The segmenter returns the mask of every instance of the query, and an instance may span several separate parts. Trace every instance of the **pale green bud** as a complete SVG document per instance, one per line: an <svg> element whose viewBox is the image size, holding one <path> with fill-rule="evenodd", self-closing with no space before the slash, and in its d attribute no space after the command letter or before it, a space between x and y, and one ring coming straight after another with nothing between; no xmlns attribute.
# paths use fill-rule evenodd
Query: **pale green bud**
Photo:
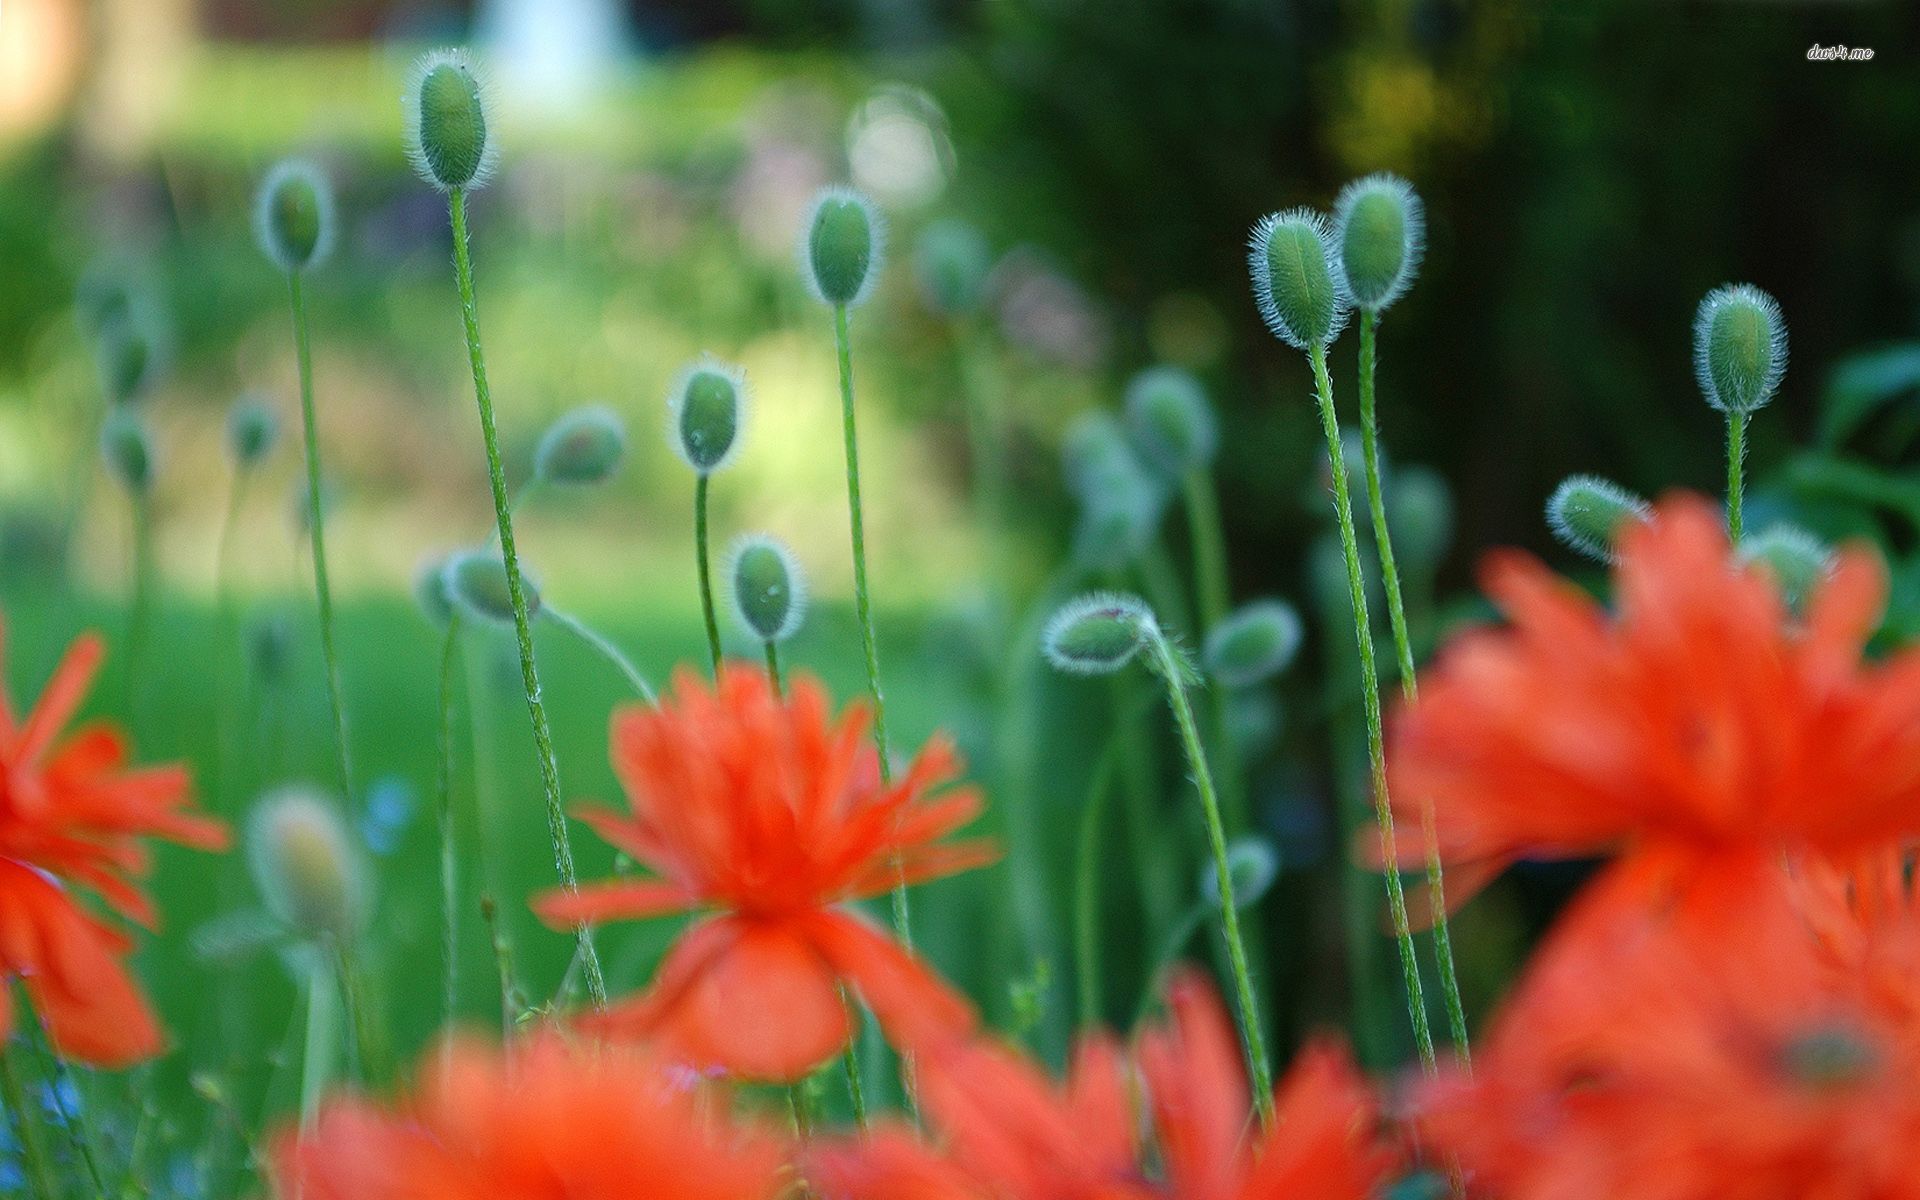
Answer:
<svg viewBox="0 0 1920 1200"><path fill-rule="evenodd" d="M1201 657L1207 672L1225 687L1242 688L1261 683L1284 670L1292 662L1304 637L1301 619L1291 605L1279 600L1262 600L1247 604L1226 617L1208 634Z"/></svg>
<svg viewBox="0 0 1920 1200"><path fill-rule="evenodd" d="M1328 345L1346 323L1349 304L1333 273L1335 250L1329 228L1322 214L1303 207L1269 215L1254 227L1250 240L1249 262L1256 305L1274 335L1302 351Z"/></svg>
<svg viewBox="0 0 1920 1200"><path fill-rule="evenodd" d="M1647 520L1652 510L1644 499L1604 479L1589 475L1576 475L1568 478L1557 487L1546 507L1546 519L1554 534L1571 549L1602 562L1613 561L1621 532L1629 523Z"/></svg>
<svg viewBox="0 0 1920 1200"><path fill-rule="evenodd" d="M1763 407L1777 391L1784 375L1787 357L1787 332L1781 311L1771 296L1750 284L1718 287L1701 301L1694 324L1695 370L1702 391L1709 404L1723 411L1744 415Z"/></svg>
<svg viewBox="0 0 1920 1200"><path fill-rule="evenodd" d="M880 271L884 250L884 225L875 206L863 194L848 188L827 188L818 195L808 218L802 245L803 275L815 297L835 307L855 307L867 298Z"/></svg>
<svg viewBox="0 0 1920 1200"><path fill-rule="evenodd" d="M1053 615L1043 633L1043 650L1048 660L1062 672L1089 675L1113 673L1127 665L1151 640L1159 636L1157 624L1150 608L1137 597L1112 593L1094 593L1069 602Z"/></svg>
<svg viewBox="0 0 1920 1200"><path fill-rule="evenodd" d="M465 49L443 49L428 53L414 65L403 99L407 158L422 179L442 191L469 190L485 186L498 158L488 116L488 89Z"/></svg>
<svg viewBox="0 0 1920 1200"><path fill-rule="evenodd" d="M248 860L254 880L269 908L283 923L303 935L350 943L362 930L369 914L368 881L358 853L334 803L314 789L295 785L271 793L256 804L248 823Z"/></svg>
<svg viewBox="0 0 1920 1200"><path fill-rule="evenodd" d="M786 640L797 631L803 619L807 602L806 577L787 545L766 534L748 534L736 539L728 553L726 575L730 582L729 594L737 621L761 641L775 643Z"/></svg>
<svg viewBox="0 0 1920 1200"><path fill-rule="evenodd" d="M283 272L296 273L321 265L329 255L335 240L336 215L331 184L317 166L304 160L288 159L276 164L264 177L256 195L253 220L255 237L264 254Z"/></svg>
<svg viewBox="0 0 1920 1200"><path fill-rule="evenodd" d="M1424 250L1425 219L1421 200L1404 178L1381 172L1348 183L1337 198L1334 213L1334 242L1338 249L1336 260L1340 284L1353 305L1363 310L1378 313L1396 301L1411 286Z"/></svg>
<svg viewBox="0 0 1920 1200"><path fill-rule="evenodd" d="M596 405L576 409L562 415L544 433L534 454L534 469L537 477L548 483L579 486L598 484L612 475L624 456L626 445L625 428L619 417L608 407Z"/></svg>

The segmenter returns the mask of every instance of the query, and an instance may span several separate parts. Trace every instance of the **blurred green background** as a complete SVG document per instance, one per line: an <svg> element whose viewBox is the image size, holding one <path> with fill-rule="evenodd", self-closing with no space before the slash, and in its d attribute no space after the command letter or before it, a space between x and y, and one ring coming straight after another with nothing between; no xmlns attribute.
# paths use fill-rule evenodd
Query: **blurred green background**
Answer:
<svg viewBox="0 0 1920 1200"><path fill-rule="evenodd" d="M130 574L129 507L96 458L103 380L74 305L85 280L120 279L151 298L166 354L143 410L157 433L158 635L133 688L111 667L93 710L133 720L144 756L192 760L209 807L236 819L265 787L334 776L290 436L243 497L231 571L242 619L217 638L214 559L231 480L220 431L234 397L258 392L298 431L284 283L252 244L248 209L260 173L288 152L322 162L340 189L339 251L308 283L360 820L379 883L369 962L398 1046L411 1053L439 1020L433 791L439 634L409 604L414 570L492 527L439 198L404 168L397 101L406 64L427 45L472 40L497 82L502 174L473 204L479 301L511 475L521 479L543 426L576 404L607 402L629 423L631 456L610 486L527 501L521 545L552 602L608 633L656 680L702 655L691 546L691 479L658 436L671 377L702 351L743 363L755 390L744 454L714 485L717 530L769 529L795 544L819 602L790 660L858 694L830 322L800 287L793 242L813 190L851 180L887 211L895 254L855 327L875 592L900 743L951 730L988 788L1008 864L925 892L922 947L1001 1023L1057 1056L1076 1009L1066 921L1075 824L1109 728L1138 724L1174 888L1184 898L1203 859L1182 777L1148 688L1051 679L1033 652L1034 618L1085 578L1064 569L1076 513L1059 465L1063 433L1153 362L1184 365L1206 382L1226 432L1217 471L1236 600L1285 596L1308 618L1306 651L1279 683L1231 701L1253 833L1275 849L1282 873L1255 910L1270 1023L1284 1046L1318 1025L1345 1025L1376 1067L1405 1059L1404 1025L1376 938L1373 885L1341 867L1363 767L1343 594L1327 567L1328 502L1306 364L1261 328L1245 286L1245 232L1265 211L1330 201L1346 178L1384 168L1411 178L1429 208L1427 265L1382 329L1381 408L1419 643L1473 615L1471 564L1486 546L1518 542L1593 577L1547 541L1540 504L1569 471L1595 471L1651 496L1674 486L1718 490L1721 428L1692 383L1692 308L1717 283L1749 279L1779 297L1792 335L1786 386L1752 429L1750 529L1780 520L1880 544L1896 574L1888 637L1920 633L1920 20L1911 4L1403 2L804 0L493 0L477 5L241 0L7 0L0 8L0 581L12 694L29 695L82 627L123 639ZM246 1123L288 1108L296 984L276 954L207 955L224 915L258 906L240 859L163 852L155 880L169 923L141 954L176 1050L132 1077L82 1079L130 1147L141 1130L160 1191L218 1192L219 1107L187 1102L191 1080L231 1100ZM538 929L520 903L551 871L510 646L483 636L467 644L458 793L489 837L484 887L498 897L523 984L542 998L565 970L567 940ZM1578 870L1522 869L1467 911L1458 928L1470 1012L1482 1017ZM612 799L604 730L622 681L552 628L540 643L568 794ZM1111 821L1101 851L1109 1019L1130 1017L1167 921L1139 900L1126 825ZM987 248L981 303L958 313L931 302L914 250L929 227L961 220ZM673 930L662 921L605 935L616 985L636 985ZM471 911L462 937L465 1016L496 1019L492 956ZM1157 556L1178 578L1188 561L1184 522L1170 514ZM978 504L982 464L1002 469L1015 504ZM1808 61L1813 45L1872 47L1870 62ZM612 856L578 828L584 875L606 874ZM1352 340L1332 355L1350 416Z"/></svg>

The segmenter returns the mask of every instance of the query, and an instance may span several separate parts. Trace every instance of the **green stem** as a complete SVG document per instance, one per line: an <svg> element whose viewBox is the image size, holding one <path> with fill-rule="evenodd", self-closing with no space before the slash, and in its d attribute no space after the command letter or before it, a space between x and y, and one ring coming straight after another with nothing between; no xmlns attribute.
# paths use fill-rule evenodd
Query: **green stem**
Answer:
<svg viewBox="0 0 1920 1200"><path fill-rule="evenodd" d="M695 492L695 540L700 597L713 675L717 678L720 668L722 653L713 595L709 558L708 511L709 475L703 472L697 476Z"/></svg>
<svg viewBox="0 0 1920 1200"><path fill-rule="evenodd" d="M1120 741L1133 735L1124 722L1110 739L1095 768L1080 815L1074 890L1076 969L1080 1024L1084 1030L1098 1027L1102 1010L1099 969L1099 896L1098 853L1102 822L1108 794L1112 791Z"/></svg>
<svg viewBox="0 0 1920 1200"><path fill-rule="evenodd" d="M814 1123L811 1099L808 1097L805 1079L788 1085L787 1091L794 1132L801 1139L810 1138Z"/></svg>
<svg viewBox="0 0 1920 1200"><path fill-rule="evenodd" d="M1337 519L1345 562L1350 606L1353 617L1367 727L1376 820L1379 829L1384 878L1399 952L1409 1014L1423 1067L1432 1072L1436 1060L1424 1001L1423 988L1397 865L1394 825L1385 769L1383 725L1371 629L1348 480L1324 346L1314 346L1310 355L1317 386L1317 400L1329 457Z"/></svg>
<svg viewBox="0 0 1920 1200"><path fill-rule="evenodd" d="M140 681L145 669L147 643L151 634L153 595L152 503L149 493L135 489L131 495L132 535L132 584L127 641L126 707L129 719L137 723L142 715L137 711L141 697Z"/></svg>
<svg viewBox="0 0 1920 1200"><path fill-rule="evenodd" d="M577 891L578 884L568 828L562 804L559 776L534 653L532 635L513 531L509 498L499 448L493 408L480 339L467 228L465 190L456 188L449 193L449 212L454 245L456 278L503 559L514 620L523 683L542 781L548 827L554 854L556 872L564 890ZM583 959L589 996L596 1009L606 1006L606 987L589 926L576 926L576 941Z"/></svg>
<svg viewBox="0 0 1920 1200"><path fill-rule="evenodd" d="M300 1109L302 1125L311 1128L317 1116L320 1098L326 1086L334 1034L332 1004L334 984L317 954L307 973L307 1014L300 1083Z"/></svg>
<svg viewBox="0 0 1920 1200"><path fill-rule="evenodd" d="M1743 477L1747 415L1729 410L1727 418L1727 471L1728 475L1727 498L1727 522L1730 542L1737 547L1741 540L1743 531Z"/></svg>
<svg viewBox="0 0 1920 1200"><path fill-rule="evenodd" d="M483 920L487 927L494 959L500 995L503 1038L511 1039L519 1022L521 1006L514 978L511 949L499 924L496 904L491 895L481 897L480 907Z"/></svg>
<svg viewBox="0 0 1920 1200"><path fill-rule="evenodd" d="M351 808L354 802L354 789L341 676L335 638L335 624L325 545L320 456L313 385L309 327L299 272L289 272L288 280L295 339L303 422L308 500L308 525L319 618L321 640L343 797Z"/></svg>
<svg viewBox="0 0 1920 1200"><path fill-rule="evenodd" d="M652 686L620 649L607 638L578 618L550 606L544 606L541 612L574 635L620 672L634 692L650 705L657 705L657 696Z"/></svg>
<svg viewBox="0 0 1920 1200"><path fill-rule="evenodd" d="M63 1092L74 1096L72 1113L63 1115L69 1139L84 1164L99 1200L107 1200L110 1194L94 1147L95 1141L89 1114L89 1106L67 1061L53 1044L45 1029L36 1007L22 988L20 1008L25 1038L42 1057L45 1075Z"/></svg>
<svg viewBox="0 0 1920 1200"><path fill-rule="evenodd" d="M1197 469L1188 473L1183 484L1195 569L1201 633L1209 632L1226 617L1230 603L1230 593L1223 528L1217 497L1204 470Z"/></svg>
<svg viewBox="0 0 1920 1200"><path fill-rule="evenodd" d="M19 1129L19 1139L26 1171L38 1194L51 1200L62 1194L56 1187L52 1163L42 1139L39 1124L32 1117L17 1066L17 1050L11 1045L0 1046L0 1098L4 1098L6 1109L15 1116Z"/></svg>
<svg viewBox="0 0 1920 1200"><path fill-rule="evenodd" d="M1182 677L1182 670L1165 635L1155 629L1149 646L1156 672L1162 677L1201 803L1221 899L1222 924L1238 1002L1240 1022L1257 1104L1263 1124L1272 1123L1272 1079L1244 942L1241 933L1224 828L1210 770Z"/></svg>
<svg viewBox="0 0 1920 1200"><path fill-rule="evenodd" d="M390 1073L385 1038L376 1014L366 994L364 982L351 948L343 943L332 946L334 965L338 974L349 1030L358 1064L358 1078L363 1084L383 1082Z"/></svg>
<svg viewBox="0 0 1920 1200"><path fill-rule="evenodd" d="M1384 502L1379 461L1375 396L1376 354L1375 349L1376 313L1362 312L1359 327L1359 392L1363 455L1371 521L1385 589L1403 696L1409 701L1417 698L1418 684L1402 589ZM1470 1061L1470 1042L1453 953L1445 899L1444 873L1431 801L1423 803L1422 824L1426 876L1434 913L1433 948L1453 1045L1463 1061Z"/></svg>
<svg viewBox="0 0 1920 1200"><path fill-rule="evenodd" d="M234 792L232 730L234 716L229 695L235 624L230 577L231 546L251 474L245 467L237 467L231 481L228 502L221 526L215 564L215 626L213 660L214 684L215 796L224 809Z"/></svg>
<svg viewBox="0 0 1920 1200"><path fill-rule="evenodd" d="M764 645L765 661L770 681L777 696L784 696L785 690L776 644L768 640Z"/></svg>
<svg viewBox="0 0 1920 1200"><path fill-rule="evenodd" d="M863 1131L867 1128L868 1118L857 1048L863 1024L846 988L842 987L840 991L842 1003L848 1014L849 1040L841 1059L849 1094L850 1104L856 1127Z"/></svg>
<svg viewBox="0 0 1920 1200"><path fill-rule="evenodd" d="M438 703L438 740L437 809L439 821L441 889L442 893L443 1023L451 1026L457 1011L458 989L458 917L457 857L453 795L455 763L454 744L454 705L455 667L459 652L459 614L457 610L449 615L442 646Z"/></svg>

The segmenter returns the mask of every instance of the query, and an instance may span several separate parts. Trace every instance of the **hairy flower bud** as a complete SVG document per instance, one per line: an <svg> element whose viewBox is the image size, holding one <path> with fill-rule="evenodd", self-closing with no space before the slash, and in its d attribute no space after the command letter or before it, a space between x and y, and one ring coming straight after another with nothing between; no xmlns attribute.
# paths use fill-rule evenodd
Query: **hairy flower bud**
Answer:
<svg viewBox="0 0 1920 1200"><path fill-rule="evenodd" d="M1717 409L1745 416L1769 403L1784 377L1787 357L1787 333L1782 313L1772 296L1748 283L1717 288L1702 300L1694 322L1694 354L1697 379L1707 402Z"/></svg>
<svg viewBox="0 0 1920 1200"><path fill-rule="evenodd" d="M1138 597L1113 593L1093 593L1074 600L1062 606L1049 621L1043 633L1043 650L1050 663L1063 672L1088 675L1109 674L1126 666L1159 632L1152 610Z"/></svg>
<svg viewBox="0 0 1920 1200"><path fill-rule="evenodd" d="M1424 466L1407 466L1394 473L1391 487L1385 498L1395 548L1404 564L1415 571L1431 571L1438 565L1450 546L1453 534L1453 502L1450 488L1440 473Z"/></svg>
<svg viewBox="0 0 1920 1200"><path fill-rule="evenodd" d="M1788 524L1777 524L1742 540L1738 551L1744 561L1760 564L1771 574L1790 608L1800 610L1833 568L1833 551L1807 530Z"/></svg>
<svg viewBox="0 0 1920 1200"><path fill-rule="evenodd" d="M1158 366L1137 373L1126 389L1124 404L1127 432L1141 459L1166 476L1175 480L1211 465L1218 448L1218 428L1214 413L1200 382L1190 373L1175 366Z"/></svg>
<svg viewBox="0 0 1920 1200"><path fill-rule="evenodd" d="M1334 245L1329 227L1321 213L1302 207L1266 216L1254 227L1250 239L1249 262L1255 299L1262 318L1277 337L1300 350L1328 345L1344 326L1348 313L1348 302L1333 273Z"/></svg>
<svg viewBox="0 0 1920 1200"><path fill-rule="evenodd" d="M412 595L416 604L431 625L444 629L454 614L456 602L449 585L448 570L451 560L450 556L428 558L417 568L413 580Z"/></svg>
<svg viewBox="0 0 1920 1200"><path fill-rule="evenodd" d="M1226 617L1210 632L1203 647L1202 660L1207 672L1225 687L1242 688L1261 683L1284 670L1291 663L1304 637L1301 619L1291 605L1279 600L1260 600L1245 605Z"/></svg>
<svg viewBox="0 0 1920 1200"><path fill-rule="evenodd" d="M1271 845L1260 838L1248 836L1235 839L1227 847L1228 872L1232 883L1236 910L1243 910L1258 901L1272 885L1280 871L1279 857ZM1201 899L1209 908L1217 911L1223 908L1218 871L1209 865L1202 869L1197 877Z"/></svg>
<svg viewBox="0 0 1920 1200"><path fill-rule="evenodd" d="M854 307L866 300L879 273L884 250L884 225L874 204L857 190L836 187L823 190L816 198L806 224L802 247L803 273L812 293L821 301L837 307Z"/></svg>
<svg viewBox="0 0 1920 1200"><path fill-rule="evenodd" d="M504 562L496 549L460 551L449 558L443 570L444 585L447 593L462 611L487 623L510 626L515 622L508 577ZM522 594L529 620L538 615L541 609L540 590L535 580L522 564L520 575Z"/></svg>
<svg viewBox="0 0 1920 1200"><path fill-rule="evenodd" d="M707 359L686 368L676 380L668 396L669 442L675 453L697 473L705 476L727 466L738 450L748 397L744 371Z"/></svg>
<svg viewBox="0 0 1920 1200"><path fill-rule="evenodd" d="M278 418L271 404L264 396L249 394L240 397L230 409L226 426L227 449L237 467L247 469L256 466L270 454L277 442L280 430Z"/></svg>
<svg viewBox="0 0 1920 1200"><path fill-rule="evenodd" d="M264 254L283 272L296 273L320 266L330 254L335 238L336 215L331 184L318 167L304 160L290 159L279 162L265 174L256 195L253 218L255 237Z"/></svg>
<svg viewBox="0 0 1920 1200"><path fill-rule="evenodd" d="M148 311L136 308L124 319L102 328L95 343L95 350L101 384L109 400L118 404L129 404L145 399L159 381L164 352L158 320Z"/></svg>
<svg viewBox="0 0 1920 1200"><path fill-rule="evenodd" d="M101 430L101 450L107 470L130 492L143 495L151 490L154 473L154 450L149 432L137 413L124 407L117 407L109 411Z"/></svg>
<svg viewBox="0 0 1920 1200"><path fill-rule="evenodd" d="M1389 173L1377 173L1348 183L1334 203L1334 236L1339 283L1352 305L1369 312L1379 313L1400 298L1412 284L1424 249L1425 220L1422 203L1408 181Z"/></svg>
<svg viewBox="0 0 1920 1200"><path fill-rule="evenodd" d="M422 179L442 191L480 188L488 181L498 157L488 119L488 90L466 51L459 49L442 49L425 54L413 67L403 99L406 149L410 163Z"/></svg>
<svg viewBox="0 0 1920 1200"><path fill-rule="evenodd" d="M1554 534L1571 549L1602 562L1613 561L1619 532L1629 522L1647 520L1652 510L1644 499L1604 479L1589 474L1567 477L1556 489L1546 505L1546 520Z"/></svg>
<svg viewBox="0 0 1920 1200"><path fill-rule="evenodd" d="M544 433L534 454L534 469L537 477L548 483L581 486L596 484L609 478L623 459L626 447L625 427L618 416L607 406L595 405L572 410L562 415Z"/></svg>
<svg viewBox="0 0 1920 1200"><path fill-rule="evenodd" d="M363 930L368 913L368 884L360 857L334 804L314 789L295 785L272 792L257 803L248 822L248 860L254 880L270 910L289 927L303 935L349 942Z"/></svg>
<svg viewBox="0 0 1920 1200"><path fill-rule="evenodd" d="M728 550L726 576L730 580L729 595L737 620L761 641L772 643L784 641L797 631L803 619L807 601L806 579L794 555L784 543L769 535L754 533L740 536Z"/></svg>
<svg viewBox="0 0 1920 1200"><path fill-rule="evenodd" d="M956 315L976 310L983 300L993 257L986 240L972 225L949 218L930 225L921 235L915 247L913 267L919 287L929 307L944 314Z"/></svg>

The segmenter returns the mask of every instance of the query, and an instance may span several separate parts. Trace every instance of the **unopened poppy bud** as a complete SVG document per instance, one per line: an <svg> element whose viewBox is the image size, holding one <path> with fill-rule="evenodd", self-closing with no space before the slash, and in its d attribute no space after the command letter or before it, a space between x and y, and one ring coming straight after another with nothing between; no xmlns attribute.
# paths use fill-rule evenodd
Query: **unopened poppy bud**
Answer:
<svg viewBox="0 0 1920 1200"><path fill-rule="evenodd" d="M884 247L884 226L874 204L859 192L845 188L827 188L816 198L806 225L802 253L804 275L811 291L819 300L837 307L854 307L866 300L879 273Z"/></svg>
<svg viewBox="0 0 1920 1200"><path fill-rule="evenodd" d="M729 550L727 572L730 583L729 592L737 620L763 642L778 643L794 635L803 620L807 599L806 579L791 551L779 540L764 534L747 534L737 539Z"/></svg>
<svg viewBox="0 0 1920 1200"><path fill-rule="evenodd" d="M101 450L107 470L131 493L144 494L151 490L154 472L154 452L150 436L144 422L131 410L117 407L109 412L101 431Z"/></svg>
<svg viewBox="0 0 1920 1200"><path fill-rule="evenodd" d="M1063 672L1090 675L1113 673L1126 666L1159 631L1151 609L1137 597L1112 593L1094 593L1074 600L1061 607L1048 623L1043 636L1043 650L1050 663Z"/></svg>
<svg viewBox="0 0 1920 1200"><path fill-rule="evenodd" d="M294 785L271 793L256 804L248 826L249 866L268 908L289 927L301 934L349 942L363 929L368 909L367 883L360 858L333 803L313 789Z"/></svg>
<svg viewBox="0 0 1920 1200"><path fill-rule="evenodd" d="M576 409L562 415L544 433L535 452L534 467L537 477L548 483L583 486L600 483L612 475L624 456L626 445L625 427L616 413L604 406L596 405Z"/></svg>
<svg viewBox="0 0 1920 1200"><path fill-rule="evenodd" d="M1401 560L1413 570L1431 571L1446 554L1453 536L1453 503L1450 488L1439 472L1420 466L1407 466L1395 473L1392 486L1385 497L1392 534Z"/></svg>
<svg viewBox="0 0 1920 1200"><path fill-rule="evenodd" d="M1176 367L1162 366L1140 371L1127 386L1124 405L1127 429L1132 443L1142 459L1164 475L1176 479L1209 466L1218 450L1218 424L1201 384L1191 373Z"/></svg>
<svg viewBox="0 0 1920 1200"><path fill-rule="evenodd" d="M303 537L310 533L316 517L323 522L332 518L339 499L338 487L331 478L322 478L318 496L314 496L310 488L303 482L295 483L290 492L291 517L296 529Z"/></svg>
<svg viewBox="0 0 1920 1200"><path fill-rule="evenodd" d="M1206 671L1225 687L1240 688L1258 684L1281 672L1291 663L1304 637L1301 619L1292 606L1280 600L1262 600L1247 604L1223 619L1206 637L1202 658Z"/></svg>
<svg viewBox="0 0 1920 1200"><path fill-rule="evenodd" d="M1254 227L1250 240L1249 261L1256 304L1265 322L1277 337L1302 351L1329 344L1348 319L1347 301L1333 274L1334 246L1331 232L1322 214L1303 207L1266 216Z"/></svg>
<svg viewBox="0 0 1920 1200"><path fill-rule="evenodd" d="M1796 610L1801 609L1831 571L1834 557L1832 551L1811 533L1792 525L1777 524L1756 535L1744 538L1739 547L1741 557L1748 562L1760 564L1771 574L1789 607Z"/></svg>
<svg viewBox="0 0 1920 1200"><path fill-rule="evenodd" d="M1159 492L1159 484L1152 479L1119 422L1106 411L1096 410L1084 414L1071 425L1062 442L1062 470L1069 490L1084 503L1092 504L1120 493L1136 490Z"/></svg>
<svg viewBox="0 0 1920 1200"><path fill-rule="evenodd" d="M1279 858L1273 847L1263 840L1255 837L1244 837L1232 841L1227 848L1228 872L1232 884L1236 910L1244 909L1257 902L1269 889L1279 874ZM1199 873L1199 889L1203 902L1210 908L1217 911L1223 908L1218 871L1209 865Z"/></svg>
<svg viewBox="0 0 1920 1200"><path fill-rule="evenodd" d="M481 188L491 175L497 156L487 115L488 90L467 53L459 48L430 51L415 63L403 99L407 156L420 178L442 191Z"/></svg>
<svg viewBox="0 0 1920 1200"><path fill-rule="evenodd" d="M1694 350L1697 379L1707 402L1717 409L1745 416L1765 405L1775 394L1785 373L1787 354L1787 334L1783 316L1773 297L1748 283L1719 287L1702 299L1694 324Z"/></svg>
<svg viewBox="0 0 1920 1200"><path fill-rule="evenodd" d="M237 400L229 412L226 429L228 450L237 466L244 469L257 465L270 454L278 439L279 422L274 410L265 398L255 395L246 395Z"/></svg>
<svg viewBox="0 0 1920 1200"><path fill-rule="evenodd" d="M149 320L133 317L103 329L96 344L96 354L103 389L111 402L122 404L137 402L151 392L160 375L161 348L157 331Z"/></svg>
<svg viewBox="0 0 1920 1200"><path fill-rule="evenodd" d="M1602 562L1612 562L1620 532L1628 523L1647 520L1652 510L1645 500L1604 479L1589 475L1576 475L1566 479L1556 489L1546 505L1546 519L1554 534L1569 548Z"/></svg>
<svg viewBox="0 0 1920 1200"><path fill-rule="evenodd" d="M320 265L328 258L334 242L336 217L331 186L325 175L313 163L291 158L275 165L263 178L256 196L254 211L254 234L265 256L284 272L297 273Z"/></svg>
<svg viewBox="0 0 1920 1200"><path fill-rule="evenodd" d="M276 685L286 679L291 658L293 636L285 616L274 614L259 619L248 626L246 641L249 661L254 677L269 685Z"/></svg>
<svg viewBox="0 0 1920 1200"><path fill-rule="evenodd" d="M432 626L444 629L454 614L455 602L448 580L449 557L436 557L426 561L417 569L413 580L412 595L421 612Z"/></svg>
<svg viewBox="0 0 1920 1200"><path fill-rule="evenodd" d="M969 312L978 308L984 296L992 262L990 250L985 238L972 226L960 221L950 219L937 222L923 232L915 248L914 271L921 291L929 307L948 316Z"/></svg>
<svg viewBox="0 0 1920 1200"><path fill-rule="evenodd" d="M1835 1088L1854 1084L1880 1066L1883 1058L1876 1047L1859 1032L1844 1025L1836 1024L1813 1029L1789 1040L1781 1051L1782 1064L1787 1075L1795 1081L1816 1088Z"/></svg>
<svg viewBox="0 0 1920 1200"><path fill-rule="evenodd" d="M1376 314L1395 302L1411 285L1423 254L1425 226L1422 202L1407 181L1391 173L1378 173L1348 183L1335 202L1334 231L1340 284L1353 306Z"/></svg>
<svg viewBox="0 0 1920 1200"><path fill-rule="evenodd" d="M493 624L511 626L516 622L509 581L504 562L497 550L485 549L458 552L449 558L442 574L447 593L459 608L470 615ZM540 588L522 563L520 574L521 590L528 618L536 617L541 609Z"/></svg>
<svg viewBox="0 0 1920 1200"><path fill-rule="evenodd" d="M748 396L743 370L708 359L687 368L675 382L668 396L670 446L699 475L708 475L728 465L738 450Z"/></svg>
<svg viewBox="0 0 1920 1200"><path fill-rule="evenodd" d="M1152 542L1162 510L1157 496L1142 487L1125 487L1097 495L1082 506L1073 532L1072 555L1075 563L1086 570L1115 571L1137 562Z"/></svg>

